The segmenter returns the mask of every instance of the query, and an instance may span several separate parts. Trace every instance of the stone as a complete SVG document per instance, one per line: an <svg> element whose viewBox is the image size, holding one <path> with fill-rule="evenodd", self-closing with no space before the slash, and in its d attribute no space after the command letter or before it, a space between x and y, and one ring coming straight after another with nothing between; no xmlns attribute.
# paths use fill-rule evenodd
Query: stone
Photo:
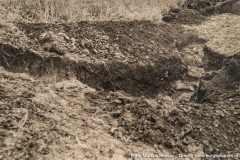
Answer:
<svg viewBox="0 0 240 160"><path fill-rule="evenodd" d="M172 142L167 141L162 144L167 148L171 148L170 149L173 147L171 143Z"/></svg>
<svg viewBox="0 0 240 160"><path fill-rule="evenodd" d="M205 140L203 140L203 144L207 146L209 146L209 141Z"/></svg>
<svg viewBox="0 0 240 160"><path fill-rule="evenodd" d="M171 15L163 15L162 20L166 22L170 22L175 18Z"/></svg>
<svg viewBox="0 0 240 160"><path fill-rule="evenodd" d="M117 131L118 133L118 129L116 128L112 128L109 130L109 134L110 133L114 135L116 134Z"/></svg>
<svg viewBox="0 0 240 160"><path fill-rule="evenodd" d="M184 116L180 116L178 117L177 118L177 122L180 126L184 126L187 122L186 118L182 117Z"/></svg>
<svg viewBox="0 0 240 160"><path fill-rule="evenodd" d="M71 40L72 44L75 44L76 43L76 39L72 37Z"/></svg>
<svg viewBox="0 0 240 160"><path fill-rule="evenodd" d="M119 58L120 59L124 57L124 55L123 54L119 52L115 52L114 55L115 58Z"/></svg>
<svg viewBox="0 0 240 160"><path fill-rule="evenodd" d="M193 92L191 93L185 93L181 94L178 98L179 102L182 101L190 101L191 97L193 96Z"/></svg>
<svg viewBox="0 0 240 160"><path fill-rule="evenodd" d="M50 32L46 32L42 33L39 37L39 40L43 42L53 42L54 40L55 35L54 34L51 30Z"/></svg>
<svg viewBox="0 0 240 160"><path fill-rule="evenodd" d="M199 68L194 66L188 66L188 74L190 77L199 79L204 75L205 71L203 68Z"/></svg>
<svg viewBox="0 0 240 160"><path fill-rule="evenodd" d="M110 94L109 96L108 94L105 98L105 100L110 100L111 98Z"/></svg>
<svg viewBox="0 0 240 160"><path fill-rule="evenodd" d="M172 103L174 103L172 98L169 96L165 95L161 93L159 93L156 97L157 101L162 103L165 104L170 105L170 106L174 104Z"/></svg>
<svg viewBox="0 0 240 160"><path fill-rule="evenodd" d="M180 134L180 138L184 137L186 135L192 131L192 127L189 125L185 125L184 129L183 127L181 133Z"/></svg>
<svg viewBox="0 0 240 160"><path fill-rule="evenodd" d="M49 52L53 52L59 55L64 55L67 53L62 49L61 48L58 43L54 41L55 42L47 43L45 45L44 50Z"/></svg>
<svg viewBox="0 0 240 160"><path fill-rule="evenodd" d="M150 106L155 109L159 107L159 104L156 100L152 99L145 99L145 102Z"/></svg>
<svg viewBox="0 0 240 160"><path fill-rule="evenodd" d="M196 109L200 109L198 108L202 107L202 104L194 103L190 103L189 105L194 108Z"/></svg>
<svg viewBox="0 0 240 160"><path fill-rule="evenodd" d="M135 99L130 96L126 95L123 93L119 91L115 91L117 92L114 92L113 96L114 94L118 100L119 99L121 101L123 102L121 103L130 103L134 101L134 100Z"/></svg>
<svg viewBox="0 0 240 160"><path fill-rule="evenodd" d="M240 110L235 110L234 113L234 115L240 115Z"/></svg>
<svg viewBox="0 0 240 160"><path fill-rule="evenodd" d="M190 54L185 54L183 57L184 63L187 65L192 65L200 67L203 66L203 62L201 57L200 56L195 54L192 54L188 53Z"/></svg>
<svg viewBox="0 0 240 160"><path fill-rule="evenodd" d="M68 40L70 40L70 38L66 35L63 37Z"/></svg>
<svg viewBox="0 0 240 160"><path fill-rule="evenodd" d="M82 52L82 54L89 55L91 55L90 51L87 49L83 49Z"/></svg>
<svg viewBox="0 0 240 160"><path fill-rule="evenodd" d="M118 104L122 104L122 101L118 99L116 99L115 98L114 103Z"/></svg>
<svg viewBox="0 0 240 160"><path fill-rule="evenodd" d="M71 44L70 47L69 51L70 50L72 52L76 52L77 51L77 47L75 45Z"/></svg>
<svg viewBox="0 0 240 160"><path fill-rule="evenodd" d="M212 80L210 79L214 78L214 76L218 73L211 71L210 72L206 72L203 76L203 79L206 80Z"/></svg>
<svg viewBox="0 0 240 160"><path fill-rule="evenodd" d="M240 127L240 121L237 121L237 123Z"/></svg>
<svg viewBox="0 0 240 160"><path fill-rule="evenodd" d="M216 129L219 125L219 121L215 120L213 124L215 128L216 126Z"/></svg>
<svg viewBox="0 0 240 160"><path fill-rule="evenodd" d="M216 114L222 117L226 117L225 116L222 110L216 110Z"/></svg>
<svg viewBox="0 0 240 160"><path fill-rule="evenodd" d="M174 7L170 9L170 12L177 13L182 10L178 7Z"/></svg>
<svg viewBox="0 0 240 160"><path fill-rule="evenodd" d="M213 148L212 146L208 146L205 150L205 152L212 153L214 149Z"/></svg>
<svg viewBox="0 0 240 160"><path fill-rule="evenodd" d="M182 142L184 145L188 145L189 143L186 139L185 137L182 141Z"/></svg>
<svg viewBox="0 0 240 160"><path fill-rule="evenodd" d="M175 90L182 90L195 91L194 87L192 86L190 86L186 84L180 80L179 80L175 82Z"/></svg>
<svg viewBox="0 0 240 160"><path fill-rule="evenodd" d="M98 50L97 49L93 49L93 53L96 54L98 53Z"/></svg>
<svg viewBox="0 0 240 160"><path fill-rule="evenodd" d="M163 122L163 120L159 119L156 123L156 127L161 131L163 132L166 131L166 128Z"/></svg>

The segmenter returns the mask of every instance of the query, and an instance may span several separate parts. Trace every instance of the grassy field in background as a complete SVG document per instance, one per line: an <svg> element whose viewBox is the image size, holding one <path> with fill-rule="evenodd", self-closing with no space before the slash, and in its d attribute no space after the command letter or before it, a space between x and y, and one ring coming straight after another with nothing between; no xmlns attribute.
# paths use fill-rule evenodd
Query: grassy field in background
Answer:
<svg viewBox="0 0 240 160"><path fill-rule="evenodd" d="M90 21L94 21L125 20L129 21L134 20L149 20L155 22L161 21L162 15L165 12L170 8L168 7L179 5L183 3L183 0L116 0L118 1L112 0L0 0L0 6L9 9L9 16L11 16L17 20L23 17L42 22L52 23L57 22L67 22Z"/></svg>

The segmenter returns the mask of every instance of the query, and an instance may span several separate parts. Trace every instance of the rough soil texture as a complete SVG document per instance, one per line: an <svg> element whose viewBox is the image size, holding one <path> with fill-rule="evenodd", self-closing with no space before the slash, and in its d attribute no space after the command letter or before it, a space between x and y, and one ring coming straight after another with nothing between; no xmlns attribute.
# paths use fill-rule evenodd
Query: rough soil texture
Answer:
<svg viewBox="0 0 240 160"><path fill-rule="evenodd" d="M83 22L72 24L50 24L14 23L5 15L5 10L1 7L0 36L0 97L0 159L131 159L130 154L156 154L175 154L174 159L179 159L177 154L238 154L240 147L240 70L240 54L239 31L240 17L236 14L229 14L213 15L207 18L199 13L200 9L196 8L179 11L179 19L174 19L175 23L162 23L157 25L147 21L121 22ZM191 12L202 19L193 22L183 14Z"/></svg>
<svg viewBox="0 0 240 160"><path fill-rule="evenodd" d="M185 3L178 7L172 7L169 11L169 12L163 15L163 21L174 23L183 24L199 24L207 19L208 18L204 16L210 16L216 14L226 13L230 13L238 15L240 14L239 5L239 0L186 0Z"/></svg>
<svg viewBox="0 0 240 160"><path fill-rule="evenodd" d="M11 57L6 57L10 64L12 71L22 70L24 68L28 68L29 72L36 72L31 74L42 76L46 73L50 75L55 74L49 70L54 66L59 67L59 70L68 70L76 73L68 73L70 77L74 76L93 87L102 87L111 90L118 90L120 89L135 95L149 95L156 94L160 89L165 90L172 88L169 83L178 78L181 72L184 68L179 57L171 53L176 49L174 42L183 39L188 39L192 34L181 36L181 31L166 24L156 25L147 21L145 22L81 22L77 24L61 24L57 25L41 24L17 24L20 30L25 33L28 42L27 48L32 47L25 53L18 47L2 44L3 48ZM66 59L60 58L56 55L65 55ZM63 74L60 78L69 78ZM3 60L1 64L7 66ZM167 83L162 79L168 79Z"/></svg>
<svg viewBox="0 0 240 160"><path fill-rule="evenodd" d="M232 13L234 11L235 5L238 1L239 0L187 0L181 7L190 9L194 9L200 12L201 14L206 15L210 15L218 13Z"/></svg>

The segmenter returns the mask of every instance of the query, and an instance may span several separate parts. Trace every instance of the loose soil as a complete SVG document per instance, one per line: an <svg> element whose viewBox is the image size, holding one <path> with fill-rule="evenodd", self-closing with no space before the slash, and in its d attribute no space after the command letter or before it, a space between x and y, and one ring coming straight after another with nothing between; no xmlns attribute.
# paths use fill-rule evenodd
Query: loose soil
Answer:
<svg viewBox="0 0 240 160"><path fill-rule="evenodd" d="M0 159L133 159L129 156L134 153L141 154L145 153L154 154L176 154L172 159L178 159L178 154L238 154L240 147L240 74L239 69L240 65L239 28L240 16L233 14L212 15L208 17L203 16L203 8L192 8L179 11L179 17L168 23L155 24L148 21L118 22L83 22L67 24L20 23L12 22L6 14L6 10L1 7L0 36L0 105ZM236 1L227 2L228 7L235 7ZM188 13L193 13L196 17L196 21L192 21ZM222 6L217 3L211 6Z"/></svg>

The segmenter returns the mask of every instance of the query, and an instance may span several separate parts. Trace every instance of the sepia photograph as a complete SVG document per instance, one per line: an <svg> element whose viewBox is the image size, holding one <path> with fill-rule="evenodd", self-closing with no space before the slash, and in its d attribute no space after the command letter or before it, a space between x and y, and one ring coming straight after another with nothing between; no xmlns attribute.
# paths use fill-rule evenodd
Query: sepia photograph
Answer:
<svg viewBox="0 0 240 160"><path fill-rule="evenodd" d="M0 0L0 160L182 160L235 160L240 159L240 0Z"/></svg>

